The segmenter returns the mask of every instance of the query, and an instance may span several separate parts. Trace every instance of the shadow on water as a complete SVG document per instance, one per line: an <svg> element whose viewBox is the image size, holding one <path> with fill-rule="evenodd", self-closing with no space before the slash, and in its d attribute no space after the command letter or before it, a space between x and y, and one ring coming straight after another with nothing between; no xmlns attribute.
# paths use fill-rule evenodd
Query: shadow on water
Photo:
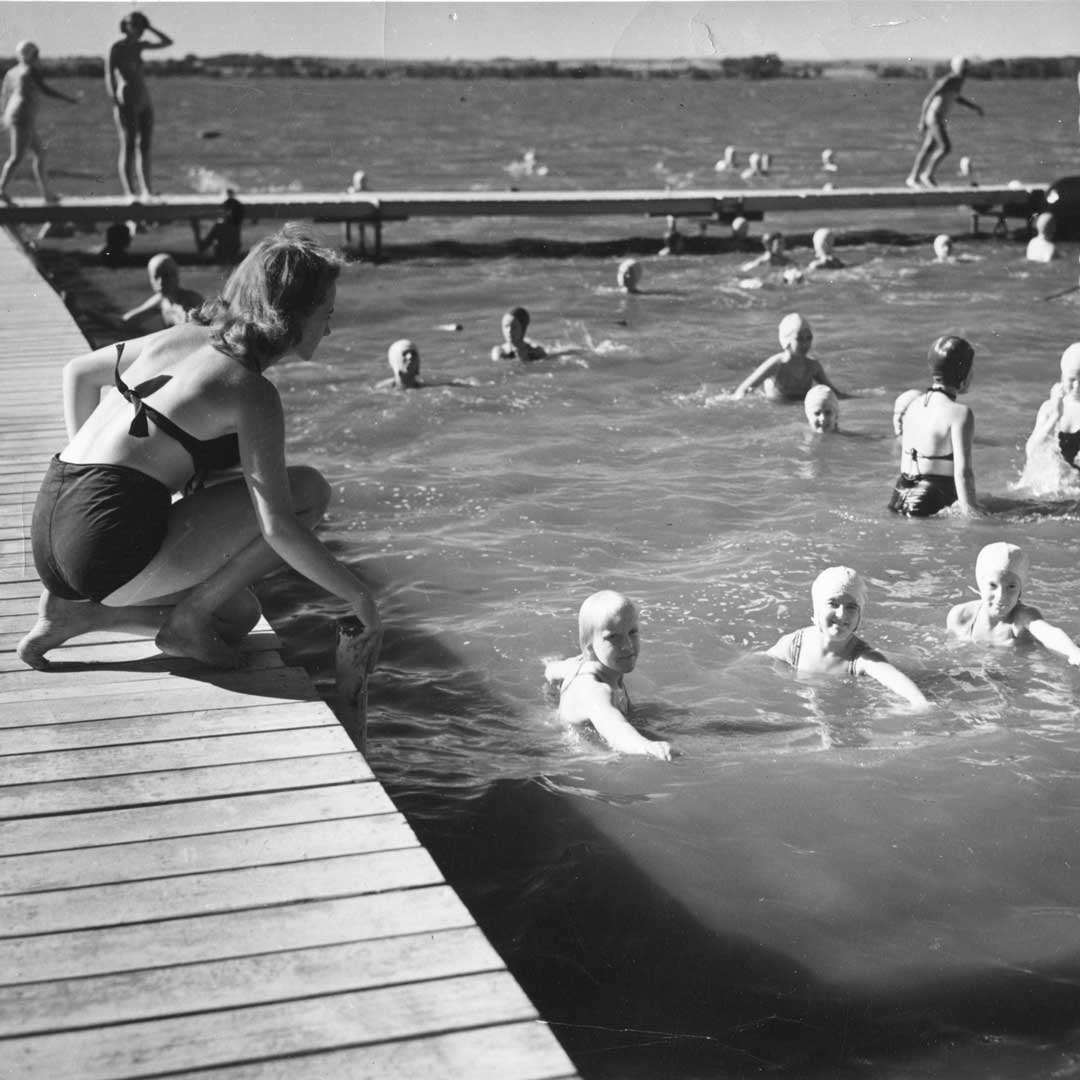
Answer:
<svg viewBox="0 0 1080 1080"><path fill-rule="evenodd" d="M430 749L417 747L415 760L393 760L393 773L379 778L587 1080L688 1080L768 1074L815 1078L850 1076L985 1076L986 1058L1005 1044L1017 1067L999 1075L1025 1077L1067 1051L1080 1016L1080 955L1066 954L1041 965L928 964L889 982L829 981L789 954L737 930L738 918L729 912L707 926L677 895L679 883L645 871L619 837L602 828L589 800L615 807L634 798L590 792L519 759L515 767L478 785L466 764L478 739L471 716L500 716L513 724L514 708L488 680L400 610L389 621L409 629L390 633L371 703L381 742L395 741L394 755L416 741L407 719L437 717L460 760L432 764ZM325 615L300 614L284 627L289 658L326 674L333 648ZM271 615L311 610L312 586L287 574L277 576L264 599ZM442 668L440 679L410 688L409 657ZM439 786L410 780L410 774L438 767L445 774ZM708 873L742 876L737 859Z"/></svg>

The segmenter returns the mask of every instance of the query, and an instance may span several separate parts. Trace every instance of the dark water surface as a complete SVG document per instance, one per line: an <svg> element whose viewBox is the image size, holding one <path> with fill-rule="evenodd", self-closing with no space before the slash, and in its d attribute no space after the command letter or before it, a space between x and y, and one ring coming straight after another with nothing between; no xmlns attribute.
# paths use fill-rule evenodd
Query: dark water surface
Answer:
<svg viewBox="0 0 1080 1080"><path fill-rule="evenodd" d="M623 250L656 250L661 225L647 220L410 222L387 227L388 262L347 268L333 331L314 364L285 363L273 373L288 405L290 455L324 469L338 492L324 535L334 550L376 585L389 630L372 692L371 762L588 1078L1080 1076L1080 918L1078 673L1047 653L990 653L949 643L943 628L948 607L973 595L975 554L992 539L1022 543L1034 567L1026 599L1078 636L1077 491L1040 499L1015 488L1024 443L1066 345L1078 337L1077 297L1042 298L1076 283L1076 245L1053 265L1027 265L1017 238L968 237L964 212L779 217L766 224L805 235L817 227L890 230L875 242L840 247L847 268L786 287L773 275L749 287L735 252L644 259L643 295L626 298L612 287ZM836 150L835 184L894 184L908 171L924 85L914 82L343 82L158 82L157 176L163 189L340 190L360 166L378 189L710 186L725 143L773 153L771 186L820 185L820 149ZM889 423L895 394L923 383L927 345L945 331L974 342L975 475L999 512L983 520L898 521L884 511L899 456ZM541 689L541 657L573 651L578 603L598 587L620 588L642 604L644 650L630 684L642 726L680 751L671 765L615 757L558 729ZM916 678L935 706L917 715L874 686L792 681L752 654L809 619L809 585L820 568L839 561L859 568L871 587L864 635ZM987 117L956 116L946 182L966 152L982 182L1047 181L1077 170L1075 87L1062 82L968 83ZM839 437L811 438L799 409L728 399L731 388L775 348L779 318L796 309L813 323L816 355L854 399L843 402ZM80 111L49 110L55 164L104 179L59 178L64 192L116 191L106 107L90 91ZM334 600L284 574L266 596L292 651L329 691ZM536 339L569 352L524 370L488 360L503 308L528 305ZM406 395L375 391L390 341L406 335L419 344L427 377L464 383ZM146 294L144 270L82 267L84 286L126 308ZM929 239L950 230L971 262L933 264ZM137 236L137 256L190 242L177 227ZM189 266L184 282L210 292L218 272ZM549 172L527 177L517 165L530 147ZM93 239L52 246L73 255Z"/></svg>

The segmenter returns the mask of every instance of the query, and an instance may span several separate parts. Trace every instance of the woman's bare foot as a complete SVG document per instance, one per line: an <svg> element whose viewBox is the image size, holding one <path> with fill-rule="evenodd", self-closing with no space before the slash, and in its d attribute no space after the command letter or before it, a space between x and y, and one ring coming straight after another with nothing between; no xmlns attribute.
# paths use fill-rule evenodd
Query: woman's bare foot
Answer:
<svg viewBox="0 0 1080 1080"><path fill-rule="evenodd" d="M209 620L185 610L182 603L171 611L155 638L156 646L165 654L194 659L209 666L222 669L233 669L239 666L240 652L228 643L217 633Z"/></svg>
<svg viewBox="0 0 1080 1080"><path fill-rule="evenodd" d="M50 662L44 657L47 651L60 645L73 637L99 628L108 623L107 613L102 605L89 601L73 601L56 597L46 589L42 593L38 609L38 621L34 627L17 645L17 655L24 663L38 670L47 670Z"/></svg>

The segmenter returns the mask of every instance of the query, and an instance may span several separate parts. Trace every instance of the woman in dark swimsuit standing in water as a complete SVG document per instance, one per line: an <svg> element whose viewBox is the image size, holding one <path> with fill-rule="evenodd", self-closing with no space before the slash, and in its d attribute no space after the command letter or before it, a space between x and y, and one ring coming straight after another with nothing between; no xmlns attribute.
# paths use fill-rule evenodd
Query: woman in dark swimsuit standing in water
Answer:
<svg viewBox="0 0 1080 1080"><path fill-rule="evenodd" d="M284 562L346 603L372 636L380 632L379 614L368 588L327 550L311 531L329 505L330 487L315 469L285 465L283 405L277 390L263 372L288 355L309 361L329 329L341 259L289 226L258 244L230 277L220 297L191 322L75 358L64 369L64 409L70 442L52 461L35 505L32 533L34 561L44 586L37 623L18 645L18 656L32 667L47 669L46 652L83 633L109 628L155 636L160 650L222 668L238 664L240 642L260 617L259 604L249 587ZM206 474L238 465L243 475L205 486Z"/></svg>
<svg viewBox="0 0 1080 1080"><path fill-rule="evenodd" d="M955 400L968 389L974 355L973 347L959 336L942 336L930 348L928 360L932 382L925 392L914 396L894 419L901 437L901 456L900 473L889 506L891 510L909 516L930 516L955 503L968 516L977 515L972 454L974 419L971 409Z"/></svg>

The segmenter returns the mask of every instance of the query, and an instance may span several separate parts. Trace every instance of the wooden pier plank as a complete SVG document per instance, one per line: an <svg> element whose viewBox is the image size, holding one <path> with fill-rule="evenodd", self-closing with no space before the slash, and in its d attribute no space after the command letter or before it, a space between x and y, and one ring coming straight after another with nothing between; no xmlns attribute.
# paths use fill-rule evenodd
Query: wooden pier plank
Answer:
<svg viewBox="0 0 1080 1080"><path fill-rule="evenodd" d="M36 617L39 589L27 535L45 463L65 440L59 397L61 363L88 349L73 321L10 233L0 230L0 375L8 392L0 401L0 1051L4 1074L34 1080L63 1076L132 1078L169 1071L293 1078L310 1076L573 1077L573 1067L302 670L283 665L277 638L267 625L246 640L242 669L222 673L161 655L151 639L135 634L94 632L51 651L49 671L32 671L18 660L14 648Z"/></svg>

